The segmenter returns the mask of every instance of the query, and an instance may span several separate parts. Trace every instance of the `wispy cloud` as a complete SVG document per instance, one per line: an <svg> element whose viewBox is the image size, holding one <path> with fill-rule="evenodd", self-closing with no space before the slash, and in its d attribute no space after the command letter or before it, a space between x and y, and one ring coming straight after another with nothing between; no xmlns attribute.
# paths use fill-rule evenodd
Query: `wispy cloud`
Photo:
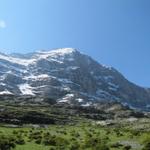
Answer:
<svg viewBox="0 0 150 150"><path fill-rule="evenodd" d="M6 28L6 22L4 20L0 20L0 28L2 29Z"/></svg>

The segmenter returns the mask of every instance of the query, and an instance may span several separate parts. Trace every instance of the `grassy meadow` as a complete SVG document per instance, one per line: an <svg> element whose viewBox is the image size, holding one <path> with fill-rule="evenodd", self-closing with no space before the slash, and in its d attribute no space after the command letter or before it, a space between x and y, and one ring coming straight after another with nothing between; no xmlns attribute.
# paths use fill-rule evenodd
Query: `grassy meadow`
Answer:
<svg viewBox="0 0 150 150"><path fill-rule="evenodd" d="M1 125L0 130L0 150L9 150L11 149L16 150L131 150L149 150L150 138L150 131L138 131L129 127L106 127L99 125L87 123L82 123L75 125L51 125L43 127L36 125L30 125L22 127L9 126Z"/></svg>

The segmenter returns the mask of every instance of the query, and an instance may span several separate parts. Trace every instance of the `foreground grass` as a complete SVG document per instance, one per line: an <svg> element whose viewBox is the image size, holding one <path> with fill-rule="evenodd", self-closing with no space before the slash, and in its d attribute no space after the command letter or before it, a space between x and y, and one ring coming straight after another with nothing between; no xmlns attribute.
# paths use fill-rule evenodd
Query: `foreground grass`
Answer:
<svg viewBox="0 0 150 150"><path fill-rule="evenodd" d="M70 126L72 125L54 125L46 126L45 128L37 126L31 127L30 126L18 128L14 128L1 126L0 129L0 147L2 144L3 138L4 136L8 138L8 141L4 144L7 145L10 137L13 139L9 140L14 143L14 146L5 148L0 148L2 150L8 150L12 149L17 150L127 150L131 149L135 150L149 150L148 148L144 149L144 146L150 142L150 132L146 131L139 131L132 129L128 127L115 127L111 126L103 127L99 125L86 123L78 125Z"/></svg>

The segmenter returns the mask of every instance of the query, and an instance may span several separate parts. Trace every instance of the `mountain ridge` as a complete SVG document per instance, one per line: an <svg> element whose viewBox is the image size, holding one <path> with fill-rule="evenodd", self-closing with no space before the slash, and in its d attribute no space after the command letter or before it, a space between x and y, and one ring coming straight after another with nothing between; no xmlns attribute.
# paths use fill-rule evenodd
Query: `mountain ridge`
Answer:
<svg viewBox="0 0 150 150"><path fill-rule="evenodd" d="M50 98L55 99L59 102L71 103L78 103L81 105L91 105L95 102L104 100L113 101L118 101L126 105L126 104L133 107L147 108L150 104L150 93L148 88L144 88L137 85L129 81L119 72L115 68L102 65L93 59L91 57L80 52L76 49L70 48L63 48L49 51L41 51L33 53L27 54L20 54L7 55L0 53L0 95L22 95L41 96Z"/></svg>

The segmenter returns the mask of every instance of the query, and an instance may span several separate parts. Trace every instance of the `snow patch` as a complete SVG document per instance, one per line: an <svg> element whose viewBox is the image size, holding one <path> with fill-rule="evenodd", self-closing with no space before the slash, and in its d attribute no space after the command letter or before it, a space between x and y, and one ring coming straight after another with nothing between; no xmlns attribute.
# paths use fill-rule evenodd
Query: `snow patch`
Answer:
<svg viewBox="0 0 150 150"><path fill-rule="evenodd" d="M119 89L119 85L117 85L111 82L108 82L109 85L117 89L118 87Z"/></svg>
<svg viewBox="0 0 150 150"><path fill-rule="evenodd" d="M112 68L113 67L109 66L103 64L102 66L107 69L112 70Z"/></svg>
<svg viewBox="0 0 150 150"><path fill-rule="evenodd" d="M73 82L69 80L64 78L65 79L62 78L60 78L57 80L65 84L72 84Z"/></svg>
<svg viewBox="0 0 150 150"><path fill-rule="evenodd" d="M75 70L81 68L77 66L70 66L66 68L68 69L66 70Z"/></svg>
<svg viewBox="0 0 150 150"><path fill-rule="evenodd" d="M19 64L20 65L27 66L32 63L36 61L35 59L22 59L9 56L5 55L1 55L0 53L0 59L8 61L12 63Z"/></svg>
<svg viewBox="0 0 150 150"><path fill-rule="evenodd" d="M49 78L50 76L46 74L35 75L31 74L31 75L23 78L26 80L30 79L35 80L41 80Z"/></svg>
<svg viewBox="0 0 150 150"><path fill-rule="evenodd" d="M132 122L134 122L138 120L138 119L134 117L131 117L127 119L127 121Z"/></svg>
<svg viewBox="0 0 150 150"><path fill-rule="evenodd" d="M32 89L33 89L29 84L25 83L26 84L22 84L18 85L18 86L20 90L23 95L36 95L34 94Z"/></svg>
<svg viewBox="0 0 150 150"><path fill-rule="evenodd" d="M87 102L87 103L81 105L81 106L86 107L92 106L91 105L92 103L91 102Z"/></svg>
<svg viewBox="0 0 150 150"><path fill-rule="evenodd" d="M112 87L108 87L109 90L113 91L117 91L117 88Z"/></svg>
<svg viewBox="0 0 150 150"><path fill-rule="evenodd" d="M83 99L79 98L77 98L76 101L80 102L78 103L83 102Z"/></svg>
<svg viewBox="0 0 150 150"><path fill-rule="evenodd" d="M6 84L1 82L0 85L2 86L6 86Z"/></svg>
<svg viewBox="0 0 150 150"><path fill-rule="evenodd" d="M74 97L74 94L69 94L65 95L62 99L62 100L58 101L61 103L62 102L67 102L72 98Z"/></svg>
<svg viewBox="0 0 150 150"><path fill-rule="evenodd" d="M106 76L104 76L104 79L107 81L113 79L114 77L110 75Z"/></svg>
<svg viewBox="0 0 150 150"><path fill-rule="evenodd" d="M0 94L1 95L11 95L12 93L10 91L6 90L5 91L1 91Z"/></svg>

